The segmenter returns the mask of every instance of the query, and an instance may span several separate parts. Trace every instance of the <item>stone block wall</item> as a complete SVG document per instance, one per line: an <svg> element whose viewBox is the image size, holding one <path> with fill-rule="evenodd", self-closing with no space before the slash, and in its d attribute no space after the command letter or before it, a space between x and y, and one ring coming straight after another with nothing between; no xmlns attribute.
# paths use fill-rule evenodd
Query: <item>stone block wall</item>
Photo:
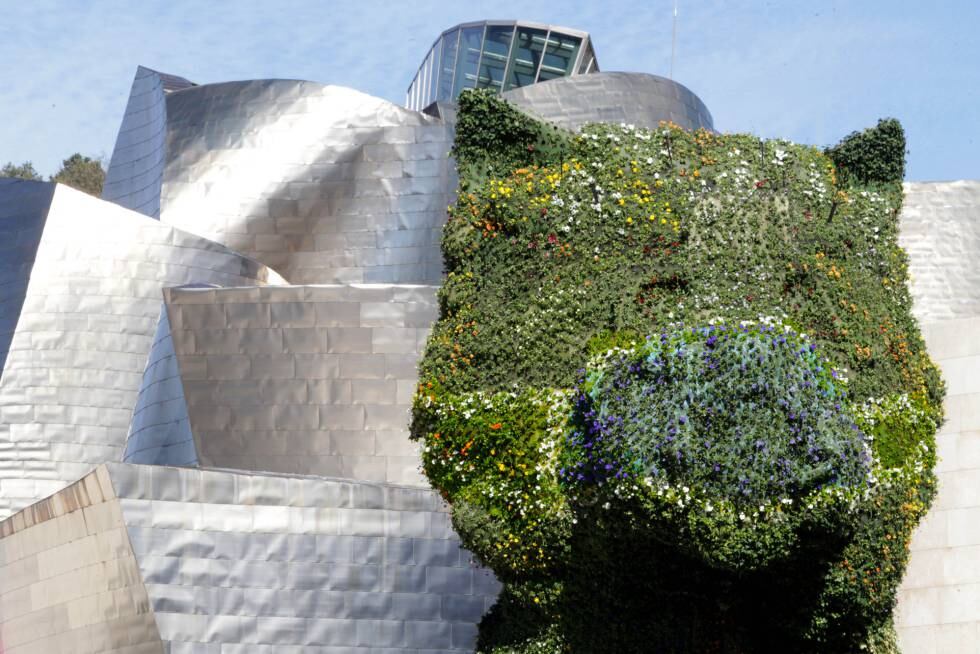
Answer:
<svg viewBox="0 0 980 654"><path fill-rule="evenodd" d="M901 220L901 243L909 254L914 306L930 354L940 367L947 385L946 421L937 435L939 492L936 502L914 536L910 563L900 593L896 617L903 651L907 654L964 654L980 651L980 256L980 182L906 183L906 198Z"/></svg>

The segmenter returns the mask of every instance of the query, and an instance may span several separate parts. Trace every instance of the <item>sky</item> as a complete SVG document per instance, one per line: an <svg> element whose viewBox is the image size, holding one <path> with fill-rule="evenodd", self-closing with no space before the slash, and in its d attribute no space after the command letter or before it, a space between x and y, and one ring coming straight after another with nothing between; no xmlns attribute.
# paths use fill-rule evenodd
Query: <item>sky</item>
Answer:
<svg viewBox="0 0 980 654"><path fill-rule="evenodd" d="M52 175L72 152L109 159L138 64L203 83L260 78L303 79L346 86L402 104L406 89L433 40L447 27L470 20L515 18L579 28L591 33L601 70L646 72L666 76L670 73L673 0L460 1L300 0L0 0L0 163L31 161L41 174ZM980 4L975 0L756 0L678 0L677 41L672 77L698 94L712 112L716 129L826 146L885 117L897 117L907 130L909 181L980 179Z"/></svg>

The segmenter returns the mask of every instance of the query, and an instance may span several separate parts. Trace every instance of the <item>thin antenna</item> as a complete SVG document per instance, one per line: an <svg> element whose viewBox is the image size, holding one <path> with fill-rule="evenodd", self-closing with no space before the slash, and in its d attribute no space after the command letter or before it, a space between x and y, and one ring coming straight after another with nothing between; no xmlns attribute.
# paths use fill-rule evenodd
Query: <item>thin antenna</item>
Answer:
<svg viewBox="0 0 980 654"><path fill-rule="evenodd" d="M671 60L669 77L672 81L673 77L674 64L676 49L677 18L678 16L678 0L674 0L673 15L672 42Z"/></svg>

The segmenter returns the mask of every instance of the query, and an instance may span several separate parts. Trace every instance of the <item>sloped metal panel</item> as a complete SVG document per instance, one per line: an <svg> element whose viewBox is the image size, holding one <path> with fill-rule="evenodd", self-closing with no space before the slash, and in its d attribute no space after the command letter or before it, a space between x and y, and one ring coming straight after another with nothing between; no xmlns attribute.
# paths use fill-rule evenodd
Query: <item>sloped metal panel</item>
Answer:
<svg viewBox="0 0 980 654"><path fill-rule="evenodd" d="M440 498L431 490L309 477L262 475L220 471L112 464L107 467L122 508L122 515L161 636L172 652L224 651L266 654L314 652L472 652L478 620L496 597L499 586L492 574L475 566L451 529L449 515Z"/></svg>
<svg viewBox="0 0 980 654"><path fill-rule="evenodd" d="M91 473L65 489L0 523L0 650L6 654L51 654L55 653L90 654L109 652L116 654L164 654L165 649L160 637L140 570L130 544L119 501L115 495L105 468Z"/></svg>
<svg viewBox="0 0 980 654"><path fill-rule="evenodd" d="M165 156L166 118L166 92L192 86L190 82L179 77L168 75L140 66L137 70L108 169L101 198L157 219L160 209L160 193Z"/></svg>
<svg viewBox="0 0 980 654"><path fill-rule="evenodd" d="M161 221L227 245L280 271L292 284L353 282L434 283L441 279L440 233L455 184L448 155L452 134L442 121L345 88L288 80L262 80L197 86L167 96L166 162L161 201Z"/></svg>
<svg viewBox="0 0 980 654"><path fill-rule="evenodd" d="M236 285L282 281L274 272L225 248L65 186L25 181L40 188L54 188L47 215L33 218L34 224L44 224L42 233L35 232L36 254L0 382L0 518L49 494L87 473L93 464L120 459L158 318L162 287L200 281ZM22 195L22 185L0 185L0 207ZM16 220L31 222L29 215Z"/></svg>
<svg viewBox="0 0 980 654"><path fill-rule="evenodd" d="M686 87L669 79L644 73L604 72L555 79L506 91L501 96L533 115L576 131L589 122L625 123L655 129L661 121L670 121L686 129L714 129L712 117L704 103Z"/></svg>
<svg viewBox="0 0 980 654"><path fill-rule="evenodd" d="M408 439L411 402L417 382L416 363L438 310L433 286L366 284L204 289L179 288L166 291L167 311L191 427L201 466L330 476L428 486L419 471L418 445ZM165 438L153 433L172 429L170 423L160 421L159 427L145 429L140 438L154 443Z"/></svg>
<svg viewBox="0 0 980 654"><path fill-rule="evenodd" d="M0 227L0 380L2 380L5 361L26 294L30 275L54 190L54 185L42 184L16 179L0 178Z"/></svg>
<svg viewBox="0 0 980 654"><path fill-rule="evenodd" d="M177 359L174 349L166 306L161 308L157 330L154 336L128 433L123 461L140 464L180 466L196 466L198 462L196 450L190 428L190 423Z"/></svg>

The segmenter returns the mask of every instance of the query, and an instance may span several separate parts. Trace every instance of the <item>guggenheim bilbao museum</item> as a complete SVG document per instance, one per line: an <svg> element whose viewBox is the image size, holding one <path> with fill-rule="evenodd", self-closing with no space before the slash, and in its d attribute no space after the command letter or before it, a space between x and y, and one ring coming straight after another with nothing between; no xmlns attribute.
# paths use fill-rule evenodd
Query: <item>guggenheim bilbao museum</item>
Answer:
<svg viewBox="0 0 980 654"><path fill-rule="evenodd" d="M100 200L58 184L0 178L0 653L87 653L472 652L480 618L495 600L500 584L461 548L443 502L423 479L408 427L418 359L438 310L436 292L443 276L439 237L457 183L450 151L454 130L453 100L464 88L492 88L524 111L571 129L595 121L714 129L705 103L681 84L654 75L602 71L587 32L526 22L488 21L456 26L439 35L408 88L404 107L347 88L293 80L256 80L198 85L176 76L138 67ZM941 644L980 642L980 220L980 182L909 183L901 229L911 264L917 313L931 352L948 379L947 422L940 435L940 497L918 534L898 611L899 633L908 652L966 651Z"/></svg>

